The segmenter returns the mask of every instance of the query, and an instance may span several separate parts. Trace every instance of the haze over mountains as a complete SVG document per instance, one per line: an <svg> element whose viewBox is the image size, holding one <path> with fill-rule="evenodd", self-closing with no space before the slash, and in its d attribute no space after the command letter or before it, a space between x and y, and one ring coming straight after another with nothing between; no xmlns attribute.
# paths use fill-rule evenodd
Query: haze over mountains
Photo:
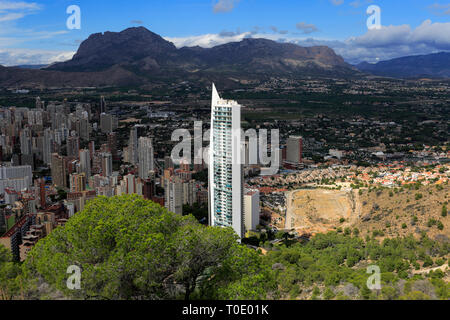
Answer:
<svg viewBox="0 0 450 320"><path fill-rule="evenodd" d="M303 47L289 43L281 43L265 39L255 39L251 38L210 48L188 47L177 49L175 45L143 27L125 29L121 32L109 32L93 34L81 44L77 52L71 60L65 62L57 63L40 70L29 67L14 67L10 68L0 67L0 85L8 87L15 86L48 87L141 86L180 80L189 80L208 83L212 80L221 83L228 82L232 83L238 80L259 80L275 76L285 76L302 78L310 76L345 77L359 77L364 75L358 70L382 76L405 77L427 76L432 77L450 77L450 54L441 54L426 56L401 58L373 65L365 63L358 65L358 69L347 63L331 49L325 46Z"/></svg>

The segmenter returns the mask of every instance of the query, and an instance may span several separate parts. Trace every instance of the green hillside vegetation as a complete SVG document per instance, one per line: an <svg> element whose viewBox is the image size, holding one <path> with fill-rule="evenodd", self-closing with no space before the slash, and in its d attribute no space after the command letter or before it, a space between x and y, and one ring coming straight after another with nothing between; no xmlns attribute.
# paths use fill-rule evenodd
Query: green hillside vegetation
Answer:
<svg viewBox="0 0 450 320"><path fill-rule="evenodd" d="M181 217L156 204L136 196L121 196L112 198L100 197L88 203L84 211L71 218L65 227L58 228L47 237L39 242L22 265L14 264L6 250L0 248L0 299L111 299L115 300L160 299L413 299L450 299L448 270L413 275L413 270L447 264L450 247L449 243L441 243L430 239L424 234L418 240L411 236L397 239L386 239L381 243L373 238L360 239L355 233L333 233L317 235L304 244L287 241L280 245L270 248L266 255L238 243L236 235L229 229L207 227L199 224L193 216ZM365 285L369 276L366 272L367 265L379 265L382 273L382 290L372 291ZM72 265L78 265L82 269L81 290L68 290L66 283L68 277L67 268Z"/></svg>
<svg viewBox="0 0 450 320"><path fill-rule="evenodd" d="M446 276L443 272L436 272L424 276L412 275L412 271L421 267L434 266L444 261L444 257L448 257L450 247L448 243L441 244L428 238L425 233L419 241L411 236L403 238L391 239L386 239L381 243L373 238L362 239L357 237L335 233L317 235L304 245L296 244L290 247L283 247L271 250L266 257L264 263L276 266L275 277L283 296L292 298L355 299L401 299L407 297L414 285L423 285L426 292L422 292L427 299L446 299L450 297L450 284L442 279ZM381 270L382 291L372 291L368 289L366 284L369 276L366 272L368 265L378 265Z"/></svg>

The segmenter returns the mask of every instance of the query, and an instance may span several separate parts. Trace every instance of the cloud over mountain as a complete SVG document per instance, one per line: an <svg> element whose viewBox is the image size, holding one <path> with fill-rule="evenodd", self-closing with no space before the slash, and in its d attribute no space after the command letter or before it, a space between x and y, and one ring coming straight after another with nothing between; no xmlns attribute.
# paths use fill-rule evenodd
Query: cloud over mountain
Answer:
<svg viewBox="0 0 450 320"><path fill-rule="evenodd" d="M442 51L450 51L450 23L442 23L426 20L415 29L408 25L384 26L379 30L368 30L364 35L352 37L342 41L336 40L305 38L298 34L285 32L281 34L277 27L270 27L271 33L249 31L245 32L223 32L219 34L208 34L189 37L166 37L166 39L174 43L177 47L190 46L198 46L208 48L225 43L239 41L246 38L264 38L284 43L289 42L298 44L302 46L311 46L324 45L332 48L347 61L355 64L363 61L374 62L410 55L427 54ZM319 29L315 26L303 22L296 25L297 29L304 30L303 34L309 34Z"/></svg>
<svg viewBox="0 0 450 320"><path fill-rule="evenodd" d="M219 0L214 4L213 9L213 10L215 13L219 13L228 12L232 11L237 4L240 0Z"/></svg>
<svg viewBox="0 0 450 320"><path fill-rule="evenodd" d="M72 58L75 52L65 51L36 50L27 49L0 49L0 61L3 63L1 64L7 66L26 65L30 64L37 65L47 65L55 62L59 62L68 60Z"/></svg>

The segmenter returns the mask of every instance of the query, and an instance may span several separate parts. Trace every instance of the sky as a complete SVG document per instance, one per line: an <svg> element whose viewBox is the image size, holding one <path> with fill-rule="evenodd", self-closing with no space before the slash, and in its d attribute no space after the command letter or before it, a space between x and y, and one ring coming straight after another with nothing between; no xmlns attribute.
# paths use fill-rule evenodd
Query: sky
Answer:
<svg viewBox="0 0 450 320"><path fill-rule="evenodd" d="M374 62L410 55L426 54L450 50L450 2L435 0L127 0L44 0L28 1L0 0L0 65L46 64L71 59L82 41L88 38L90 34L108 31L119 32L130 27L143 26L172 42L178 47L199 45L205 48L250 37L265 38L281 42L291 42L302 46L325 45L331 47L348 62L355 64L363 61ZM367 21L373 14L367 14L368 7L376 5L380 11L379 29L369 29ZM76 5L80 11L79 19L71 19L74 11L67 12L67 8ZM79 28L67 27L68 18L72 23L79 21Z"/></svg>

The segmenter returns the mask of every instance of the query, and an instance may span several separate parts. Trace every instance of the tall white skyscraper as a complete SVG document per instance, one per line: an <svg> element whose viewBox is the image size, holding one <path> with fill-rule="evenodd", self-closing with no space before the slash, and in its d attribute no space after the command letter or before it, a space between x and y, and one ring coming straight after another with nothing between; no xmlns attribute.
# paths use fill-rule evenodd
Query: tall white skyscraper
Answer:
<svg viewBox="0 0 450 320"><path fill-rule="evenodd" d="M151 138L141 137L139 140L138 148L139 168L139 177L142 179L148 179L150 176L150 171L154 171L154 152Z"/></svg>
<svg viewBox="0 0 450 320"><path fill-rule="evenodd" d="M209 175L209 203L210 225L222 227L232 227L240 238L244 236L243 216L243 168L241 159L242 145L241 141L242 137L241 128L241 105L234 101L221 99L213 83L212 90L212 102L211 125Z"/></svg>

